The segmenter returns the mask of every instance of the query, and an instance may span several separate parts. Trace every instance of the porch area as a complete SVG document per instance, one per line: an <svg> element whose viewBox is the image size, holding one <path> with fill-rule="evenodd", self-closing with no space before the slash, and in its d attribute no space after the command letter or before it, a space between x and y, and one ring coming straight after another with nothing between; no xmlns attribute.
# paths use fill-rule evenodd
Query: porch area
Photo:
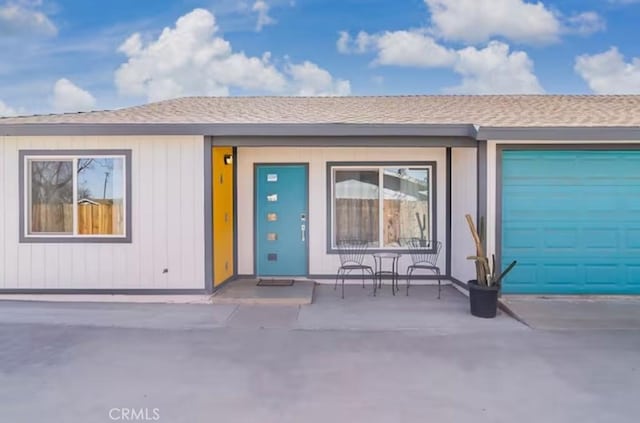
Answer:
<svg viewBox="0 0 640 423"><path fill-rule="evenodd" d="M449 334L501 330L528 330L525 326L501 311L494 319L482 319L471 316L467 297L451 285L443 285L439 300L437 286L429 285L412 285L410 295L406 296L402 285L399 293L393 297L390 285L383 285L374 298L370 284L363 288L357 285L345 285L345 300L340 298L339 289L335 291L331 285L317 284L315 292L313 305L301 307L295 326L297 329L312 330L354 330L375 331L422 330L440 334Z"/></svg>
<svg viewBox="0 0 640 423"><path fill-rule="evenodd" d="M303 330L403 331L408 330L424 330L438 334L463 333L500 330L529 330L526 326L501 311L495 319L480 319L470 315L468 298L452 285L442 285L441 299L438 299L438 287L433 285L414 285L407 297L403 285L394 297L390 285L384 284L374 297L371 282L367 281L365 288L353 283L345 285L345 299L341 298L340 286L335 291L332 283L315 283L311 281L296 281L294 285L285 287L275 286L256 286L257 280L232 281L211 298L214 305L236 305L235 309L228 317L227 324L231 327Z"/></svg>
<svg viewBox="0 0 640 423"><path fill-rule="evenodd" d="M264 305L295 306L312 304L313 299L315 281L307 280L292 280L291 286L267 286L259 285L260 279L248 278L229 282L216 291L211 297L212 304L231 304Z"/></svg>

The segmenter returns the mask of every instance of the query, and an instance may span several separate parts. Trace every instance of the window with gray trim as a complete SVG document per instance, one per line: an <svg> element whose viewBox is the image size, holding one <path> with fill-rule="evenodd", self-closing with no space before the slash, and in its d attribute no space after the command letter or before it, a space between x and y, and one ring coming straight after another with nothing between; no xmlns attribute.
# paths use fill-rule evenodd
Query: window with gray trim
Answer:
<svg viewBox="0 0 640 423"><path fill-rule="evenodd" d="M414 238L425 240L434 239L435 193L434 176L435 162L415 163L404 162L380 163L328 163L329 215L329 228L330 250L335 249L339 241L347 240L367 241L370 249L393 250L405 248L403 240Z"/></svg>
<svg viewBox="0 0 640 423"><path fill-rule="evenodd" d="M130 181L129 177L130 151L99 150L83 151L67 151L21 151L21 237L23 241L54 242L63 242L68 239L77 242L130 242L130 213L128 209L130 202Z"/></svg>

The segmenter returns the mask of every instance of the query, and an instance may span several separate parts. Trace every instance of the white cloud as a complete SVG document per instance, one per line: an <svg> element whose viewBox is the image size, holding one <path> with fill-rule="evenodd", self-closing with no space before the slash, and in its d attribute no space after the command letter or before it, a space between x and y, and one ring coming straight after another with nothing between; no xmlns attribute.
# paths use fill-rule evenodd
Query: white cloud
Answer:
<svg viewBox="0 0 640 423"><path fill-rule="evenodd" d="M336 47L339 53L346 54L350 53L351 51L351 47L350 45L352 41L350 35L347 31L340 31L338 40L336 42Z"/></svg>
<svg viewBox="0 0 640 423"><path fill-rule="evenodd" d="M462 49L457 52L458 57L453 68L455 72L462 76L462 81L460 85L446 89L449 93L481 94L531 94L544 92L533 72L533 64L526 53L522 51L515 51L511 52L507 44L496 41L491 41L486 48L480 50L474 47L469 47Z"/></svg>
<svg viewBox="0 0 640 423"><path fill-rule="evenodd" d="M415 31L396 31L373 35L361 32L356 39L351 38L347 32L339 33L338 46L345 53L362 53L366 51L376 51L376 58L373 63L377 65L423 68L443 67L451 69L463 77L460 85L446 89L446 91L456 93L481 94L538 93L544 92L533 70L533 63L524 51L511 51L508 44L493 40L484 48L468 47L457 50L448 48L440 44L436 40L422 32Z"/></svg>
<svg viewBox="0 0 640 423"><path fill-rule="evenodd" d="M432 67L451 66L455 60L455 52L439 44L431 37L420 31L413 30L411 31L389 31L379 34L372 35L361 31L354 40L347 32L341 32L337 44L338 51L344 54L355 53L361 54L367 51L374 51L378 54L373 64L413 67Z"/></svg>
<svg viewBox="0 0 640 423"><path fill-rule="evenodd" d="M591 55L584 55L577 57L574 69L587 83L591 90L597 94L640 94L640 57L632 58L630 63L626 63L623 56L616 47L612 47L607 51L599 54Z"/></svg>
<svg viewBox="0 0 640 423"><path fill-rule="evenodd" d="M123 53L128 56L132 57L140 54L142 50L143 46L141 35L139 33L135 33L129 37L124 43L122 43L118 49L118 51Z"/></svg>
<svg viewBox="0 0 640 423"><path fill-rule="evenodd" d="M14 116L17 115L17 110L9 106L1 100L0 101L0 117Z"/></svg>
<svg viewBox="0 0 640 423"><path fill-rule="evenodd" d="M377 45L380 52L380 43L385 43L387 50L379 62L385 63L384 55L390 55L388 61L398 65L402 61L407 62L406 66L412 66L414 61L419 66L430 67L432 62L449 62L450 52L435 41L458 42L468 45L474 45L484 43L496 38L504 38L518 43L545 44L559 41L561 34L574 34L587 35L606 29L606 21L594 11L587 11L568 16L547 7L541 2L534 3L527 0L424 0L430 12L430 26L411 30L392 31L376 34L360 32L354 40L347 31L340 31L336 44L338 51L343 54L360 53L371 50ZM401 54L405 59L397 58L394 54ZM434 54L434 58L421 57Z"/></svg>
<svg viewBox="0 0 640 423"><path fill-rule="evenodd" d="M155 101L184 96L207 95L229 95L231 88L262 91L279 94L328 92L335 93L344 92L344 85L339 80L333 88L316 85L319 81L307 75L314 73L307 64L316 66L309 62L299 65L288 64L285 72L281 71L270 61L271 56L268 51L260 57L247 56L244 52L234 52L231 45L228 41L217 35L217 28L214 15L203 9L197 9L179 18L174 28L165 28L157 39L145 44L140 34L133 34L120 46L119 51L127 56L127 61L118 68L115 75L115 83L121 95L144 96L150 101ZM302 66L301 70L294 66Z"/></svg>
<svg viewBox="0 0 640 423"><path fill-rule="evenodd" d="M10 1L3 5L0 5L0 36L32 35L49 36L55 36L58 30L54 23L43 13L35 8L40 5L40 2L18 0L16 1Z"/></svg>
<svg viewBox="0 0 640 423"><path fill-rule="evenodd" d="M258 16L256 27L256 31L261 31L264 26L275 24L277 22L273 18L269 16L270 5L263 0L258 0L253 4L252 11L257 12Z"/></svg>
<svg viewBox="0 0 640 423"><path fill-rule="evenodd" d="M54 86L53 91L52 105L56 113L71 112L88 111L95 108L96 100L89 92L77 86L67 79L62 78L57 81Z"/></svg>
<svg viewBox="0 0 640 423"><path fill-rule="evenodd" d="M514 41L526 43L543 44L557 41L561 28L561 24L557 16L541 2L533 3L522 0L424 0L431 13L431 21L434 33L443 39L474 44L488 41L493 37L500 36Z"/></svg>
<svg viewBox="0 0 640 423"><path fill-rule="evenodd" d="M321 68L317 65L308 61L301 64L290 64L287 68L287 72L292 78L292 83L295 95L308 96L345 96L350 94L351 90L349 81L338 79L334 79L329 72Z"/></svg>
<svg viewBox="0 0 640 423"><path fill-rule="evenodd" d="M118 49L129 58L116 72L115 81L120 93L127 95L144 95L151 101L190 95L228 95L230 86L277 91L284 89L286 82L284 78L268 60L268 56L263 58L249 57L242 53L234 53L229 42L215 35L218 30L214 16L204 9L196 9L178 19L174 28L165 28L157 40L144 45L139 34L134 34Z"/></svg>
<svg viewBox="0 0 640 423"><path fill-rule="evenodd" d="M582 35L589 35L596 32L603 31L606 29L606 22L601 16L594 12L588 11L590 12L583 12L570 17L566 19L566 32L575 33Z"/></svg>
<svg viewBox="0 0 640 423"><path fill-rule="evenodd" d="M339 31L339 37L336 43L337 48L340 53L345 54L357 53L361 54L369 50L373 50L377 43L378 35L371 35L363 31L359 32L354 40L347 31Z"/></svg>
<svg viewBox="0 0 640 423"><path fill-rule="evenodd" d="M435 67L448 66L452 65L455 61L456 56L454 51L444 47L436 42L434 39L421 33L412 31L396 31L394 32L387 32L376 38L375 42L378 52L376 63L387 65L418 67Z"/></svg>

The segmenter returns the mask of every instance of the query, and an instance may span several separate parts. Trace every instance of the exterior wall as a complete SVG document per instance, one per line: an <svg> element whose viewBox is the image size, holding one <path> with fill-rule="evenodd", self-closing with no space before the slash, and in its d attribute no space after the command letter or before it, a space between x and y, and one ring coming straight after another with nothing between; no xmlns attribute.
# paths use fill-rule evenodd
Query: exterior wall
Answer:
<svg viewBox="0 0 640 423"><path fill-rule="evenodd" d="M581 141L552 141L528 140L510 141L506 140L494 141L488 140L487 145L487 218L486 234L487 254L490 255L496 253L497 234L496 233L498 214L496 206L497 185L499 181L497 179L497 164L496 146L499 144L536 144L540 145L577 144L597 144L601 145L612 144L639 144L640 140L618 141L613 142L605 140ZM500 257L496 256L497 260Z"/></svg>
<svg viewBox="0 0 640 423"><path fill-rule="evenodd" d="M439 259L440 269L445 273L446 257L446 150L442 148L283 148L272 147L256 148L240 147L237 154L238 170L237 192L238 246L238 272L241 276L254 274L254 242L253 238L254 224L254 171L253 167L255 163L309 163L309 275L334 275L339 265L339 258L337 254L327 254L327 244L326 163L332 161L437 161L437 191L436 208L437 238L443 242L442 252ZM410 262L409 256L405 254L400 259L399 269L402 274ZM373 265L371 257L366 259Z"/></svg>
<svg viewBox="0 0 640 423"><path fill-rule="evenodd" d="M475 278L475 270L473 262L465 258L475 253L475 247L466 222L465 215L470 213L476 221L477 203L477 150L469 148L452 148L452 174L451 199L452 203L451 234L452 253L451 262L451 276L463 282Z"/></svg>
<svg viewBox="0 0 640 423"><path fill-rule="evenodd" d="M72 137L0 137L0 265L0 289L68 289L85 290L98 289L111 290L134 289L204 289L204 191L203 136L135 136L76 136ZM47 243L20 243L18 226L19 214L19 166L18 151L31 149L128 149L132 151L131 181L132 187L132 244Z"/></svg>

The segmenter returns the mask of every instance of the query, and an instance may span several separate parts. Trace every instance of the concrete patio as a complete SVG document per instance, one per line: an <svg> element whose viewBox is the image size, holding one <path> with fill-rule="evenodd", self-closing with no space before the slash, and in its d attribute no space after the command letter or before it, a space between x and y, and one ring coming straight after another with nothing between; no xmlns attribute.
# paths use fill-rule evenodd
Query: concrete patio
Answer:
<svg viewBox="0 0 640 423"><path fill-rule="evenodd" d="M313 295L315 282L308 280L295 280L291 286L258 286L259 279L242 279L229 282L216 291L211 297L212 304L241 304L293 306L311 304L313 300Z"/></svg>
<svg viewBox="0 0 640 423"><path fill-rule="evenodd" d="M248 297L235 302L230 299L215 304L168 304L80 303L5 301L0 302L0 321L8 323L74 325L104 327L194 329L235 328L305 330L399 331L418 330L441 334L507 330L528 331L526 326L501 311L495 319L478 319L469 314L467 298L452 286L443 286L441 300L437 300L437 286L413 286L409 297L401 290L396 296L392 295L390 286L383 286L375 298L370 286L349 285L345 287L345 299L340 299L340 290L334 290L332 285L318 283L314 290L311 284L301 284L296 287L261 287L263 296L254 300ZM309 295L313 291L314 304L296 304L304 294ZM280 290L292 288L288 297L284 296ZM255 292L254 288L240 285L240 289ZM262 302L265 291L267 302ZM292 304L287 304L288 299L292 299Z"/></svg>
<svg viewBox="0 0 640 423"><path fill-rule="evenodd" d="M139 328L208 329L228 327L258 328L274 328L294 330L339 330L392 331L419 330L445 334L503 330L528 331L532 329L557 330L640 330L640 299L629 297L616 298L612 297L587 298L565 297L503 296L502 301L506 310L500 310L496 319L480 319L470 315L467 297L450 285L443 285L441 299L437 300L437 286L417 285L411 288L410 296L406 296L403 288L393 297L389 285L384 285L375 298L369 283L364 289L358 284L345 285L345 299L340 299L340 289L334 290L332 284L315 284L310 281L299 281L289 287L256 287L254 281L239 281L230 284L212 298L188 304L175 303L172 296L167 304L149 304L136 297L127 302L125 297L113 302L83 302L84 296L73 298L68 302L56 296L20 296L19 301L11 301L12 295L0 300L0 320L9 323L42 324L75 324L80 321L85 326Z"/></svg>
<svg viewBox="0 0 640 423"><path fill-rule="evenodd" d="M409 297L404 294L406 290L402 289L393 297L390 285L383 286L374 298L370 285L364 288L357 285L345 286L345 299L340 299L340 289L334 291L331 285L316 285L314 304L310 307L301 307L296 327L303 329L362 330L425 330L446 333L504 329L513 330L527 330L525 326L501 311L495 319L482 319L470 316L468 298L450 285L442 286L441 299L437 299L437 286L421 285L412 286Z"/></svg>

